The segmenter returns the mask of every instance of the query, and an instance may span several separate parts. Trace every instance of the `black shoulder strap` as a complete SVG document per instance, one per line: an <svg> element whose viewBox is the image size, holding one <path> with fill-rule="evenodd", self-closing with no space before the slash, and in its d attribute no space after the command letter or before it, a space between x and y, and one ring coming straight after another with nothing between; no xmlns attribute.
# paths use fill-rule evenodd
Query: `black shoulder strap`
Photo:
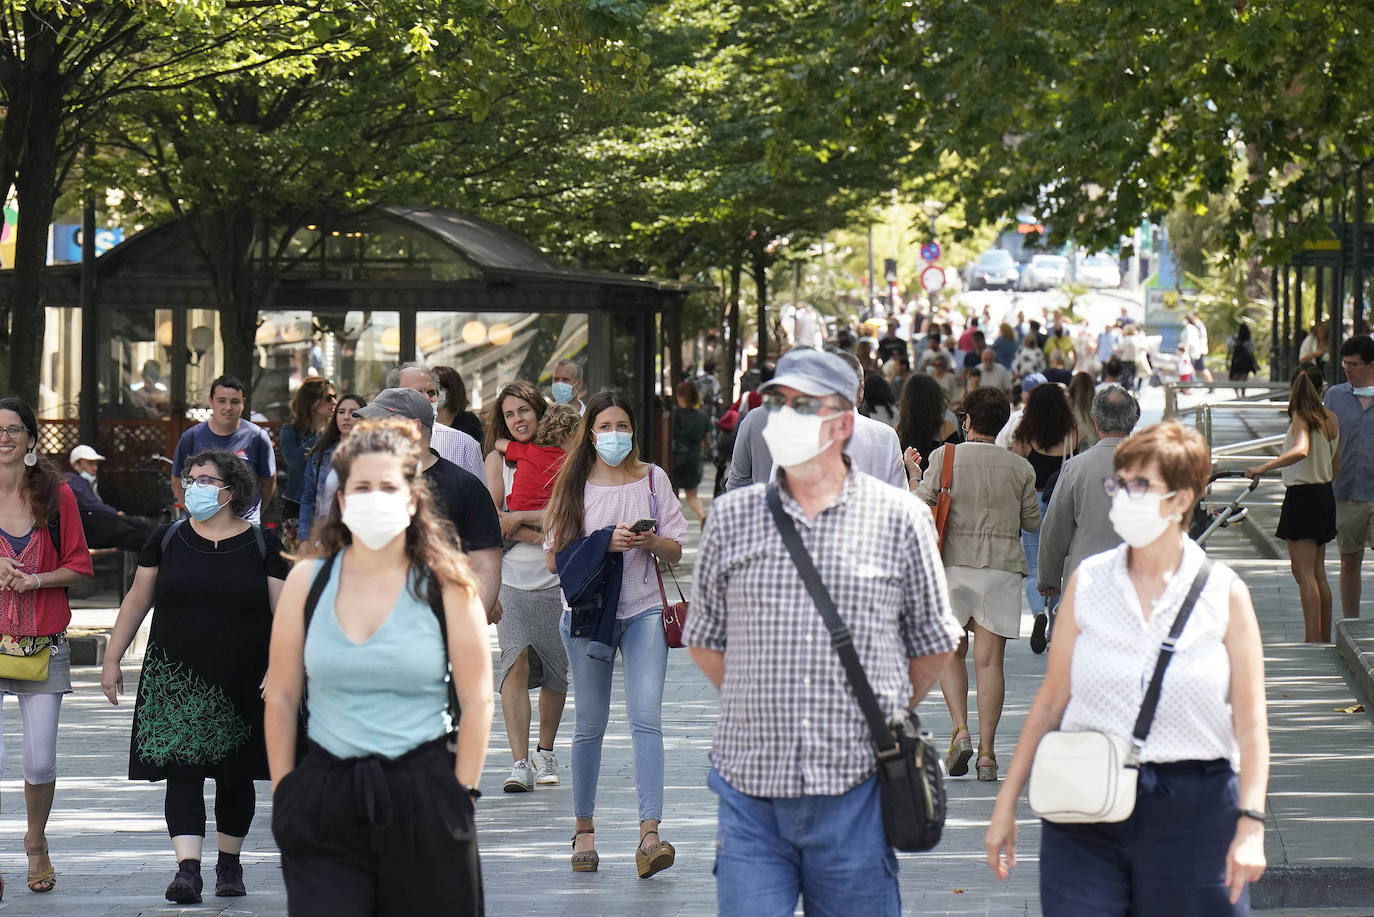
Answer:
<svg viewBox="0 0 1374 917"><path fill-rule="evenodd" d="M1212 558L1204 556L1201 565L1182 603L1169 633L1163 642L1152 678L1147 688L1133 732L1133 745L1131 756L1137 759L1151 727L1160 697L1164 674L1173 657L1178 639L1193 610L1213 567Z"/></svg>
<svg viewBox="0 0 1374 917"><path fill-rule="evenodd" d="M447 640L447 627L442 588L437 578L430 573L427 590L429 605L437 620L448 671L448 700L451 725L456 732L461 714L461 709L456 692L455 676Z"/></svg>
<svg viewBox="0 0 1374 917"><path fill-rule="evenodd" d="M185 521L184 517L173 522L164 534L160 544L160 555L165 555L168 546L174 534Z"/></svg>
<svg viewBox="0 0 1374 917"><path fill-rule="evenodd" d="M308 631L316 606L324 589L328 582L337 554L332 553L323 559L312 582L305 601L304 610L304 633Z"/></svg>
<svg viewBox="0 0 1374 917"><path fill-rule="evenodd" d="M850 631L840 618L836 607L799 535L792 520L783 508L777 484L770 484L767 491L767 502L785 546L830 634L831 643L839 657L859 706L867 721L875 745L880 753L895 747L895 740L870 685L854 647Z"/></svg>

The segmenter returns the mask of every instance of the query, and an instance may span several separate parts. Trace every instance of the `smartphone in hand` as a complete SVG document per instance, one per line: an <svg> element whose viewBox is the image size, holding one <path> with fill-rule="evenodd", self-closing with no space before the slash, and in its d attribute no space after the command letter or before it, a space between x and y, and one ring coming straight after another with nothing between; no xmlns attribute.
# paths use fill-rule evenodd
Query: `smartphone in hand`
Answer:
<svg viewBox="0 0 1374 917"><path fill-rule="evenodd" d="M651 518L646 518L636 522L629 527L629 531L636 533L642 533L652 531L656 524L656 520Z"/></svg>

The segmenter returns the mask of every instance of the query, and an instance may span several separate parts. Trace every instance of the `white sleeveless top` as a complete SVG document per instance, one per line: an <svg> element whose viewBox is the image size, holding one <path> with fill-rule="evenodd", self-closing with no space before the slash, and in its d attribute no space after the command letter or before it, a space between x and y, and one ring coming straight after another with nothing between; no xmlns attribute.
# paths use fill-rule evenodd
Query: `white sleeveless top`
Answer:
<svg viewBox="0 0 1374 917"><path fill-rule="evenodd" d="M539 543L518 542L502 555L502 584L523 591L534 591L559 586L559 578L547 570L545 553ZM512 489L515 469L502 462L504 490L507 497Z"/></svg>
<svg viewBox="0 0 1374 917"><path fill-rule="evenodd" d="M1079 629L1072 655L1070 697L1060 728L1066 731L1098 730L1129 740L1164 640L1205 555L1191 539L1183 538L1184 550L1181 566L1146 621L1126 568L1127 545L1085 559L1078 568L1073 612ZM1229 594L1235 573L1217 562L1182 633L1163 682L1160 700L1142 755L1142 762L1229 759L1235 769L1238 759L1229 694L1230 660L1223 641L1229 620Z"/></svg>
<svg viewBox="0 0 1374 917"><path fill-rule="evenodd" d="M1321 429L1308 430L1308 454L1300 462L1280 468L1282 483L1287 486L1330 483L1333 479L1333 457L1339 442L1339 430L1334 440L1328 440ZM1296 437L1294 426L1290 424L1282 444L1282 451L1286 452L1293 447Z"/></svg>

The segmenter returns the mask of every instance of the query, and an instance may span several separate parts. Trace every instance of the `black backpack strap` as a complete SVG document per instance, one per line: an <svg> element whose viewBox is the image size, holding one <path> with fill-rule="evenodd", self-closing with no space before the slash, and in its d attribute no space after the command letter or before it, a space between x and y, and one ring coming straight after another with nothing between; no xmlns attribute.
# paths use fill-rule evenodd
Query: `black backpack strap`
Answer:
<svg viewBox="0 0 1374 917"><path fill-rule="evenodd" d="M447 669L449 714L452 727L456 733L461 713L461 708L457 697L455 679L447 638L447 627L442 588L437 578L431 573L428 580L427 595L430 607L437 620L443 646Z"/></svg>
<svg viewBox="0 0 1374 917"><path fill-rule="evenodd" d="M305 600L304 611L304 633L307 633L316 607L322 593L328 582L337 554L330 554L322 560L313 579Z"/></svg>
<svg viewBox="0 0 1374 917"><path fill-rule="evenodd" d="M1163 642L1154 672L1145 694L1133 732L1133 742L1130 759L1137 760L1150 730L1160 697L1165 672L1174 655L1176 644L1208 579L1214 564L1211 558L1204 555L1201 565L1182 603L1169 633Z"/></svg>
<svg viewBox="0 0 1374 917"><path fill-rule="evenodd" d="M305 600L302 651L304 655L304 644L314 612L323 591L328 582L337 554L330 554L322 560L313 579ZM308 703L308 679L303 672L300 700L298 710L298 720L296 759L299 763L305 752L309 716Z"/></svg>
<svg viewBox="0 0 1374 917"><path fill-rule="evenodd" d="M164 534L160 544L160 556L165 555L167 549L175 533L186 520L182 518L173 522Z"/></svg>
<svg viewBox="0 0 1374 917"><path fill-rule="evenodd" d="M829 632L832 645L839 657L856 700L868 724L875 746L880 754L898 749L896 743L854 648L850 631L839 616L837 609L798 533L794 523L783 507L777 483L768 486L766 500L785 546Z"/></svg>

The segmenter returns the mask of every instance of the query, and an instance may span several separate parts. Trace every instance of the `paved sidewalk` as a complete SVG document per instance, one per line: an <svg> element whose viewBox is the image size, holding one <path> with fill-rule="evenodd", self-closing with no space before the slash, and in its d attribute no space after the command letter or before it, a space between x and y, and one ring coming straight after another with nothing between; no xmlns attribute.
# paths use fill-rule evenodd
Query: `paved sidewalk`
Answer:
<svg viewBox="0 0 1374 917"><path fill-rule="evenodd" d="M565 783L526 794L503 794L499 789L510 763L499 710L482 782L487 794L477 805L489 915L707 915L715 913L715 888L711 872L716 802L704 784L717 695L682 651L671 653L663 714L668 768L664 836L678 847L678 865L648 881L635 876L636 806L622 676L617 672L597 809L601 872L570 873L571 785L567 765L573 713L571 698L557 745ZM6 801L0 819L0 870L8 881L0 911L7 915L108 915L171 914L284 915L285 909L277 856L268 829L266 784L259 787L259 814L244 852L248 898L214 900L192 909L169 906L160 895L175 869L162 817L162 786L124 780L132 706L111 709L99 693L97 669L75 670L76 693L66 700L59 746L61 776L49 838L59 877L57 891L39 897L23 887L21 788L18 773L18 718L11 703L4 730L10 754L1 790ZM1267 852L1275 867L1366 868L1374 864L1374 723L1368 713L1337 712L1356 703L1333 648L1303 646L1295 588L1284 562L1253 560L1253 548L1237 531L1223 531L1213 540L1212 551L1243 575L1255 597L1265 638L1273 755ZM950 809L945 839L931 854L901 855L903 913L926 915L1038 915L1037 824L1022 801L1019 866L1005 885L997 883L983 862L982 836L996 786L959 778L949 781ZM1004 770L1044 667L1044 657L1033 656L1023 639L1008 646L1007 701L997 748ZM920 708L939 745L948 742L950 720L937 693ZM1347 910L1275 909L1272 914L1374 915L1374 897ZM113 620L109 610L81 612L82 621ZM1292 875L1276 874L1277 887L1298 888ZM138 666L125 660L126 680L131 691ZM1362 872L1344 886L1357 889Z"/></svg>

